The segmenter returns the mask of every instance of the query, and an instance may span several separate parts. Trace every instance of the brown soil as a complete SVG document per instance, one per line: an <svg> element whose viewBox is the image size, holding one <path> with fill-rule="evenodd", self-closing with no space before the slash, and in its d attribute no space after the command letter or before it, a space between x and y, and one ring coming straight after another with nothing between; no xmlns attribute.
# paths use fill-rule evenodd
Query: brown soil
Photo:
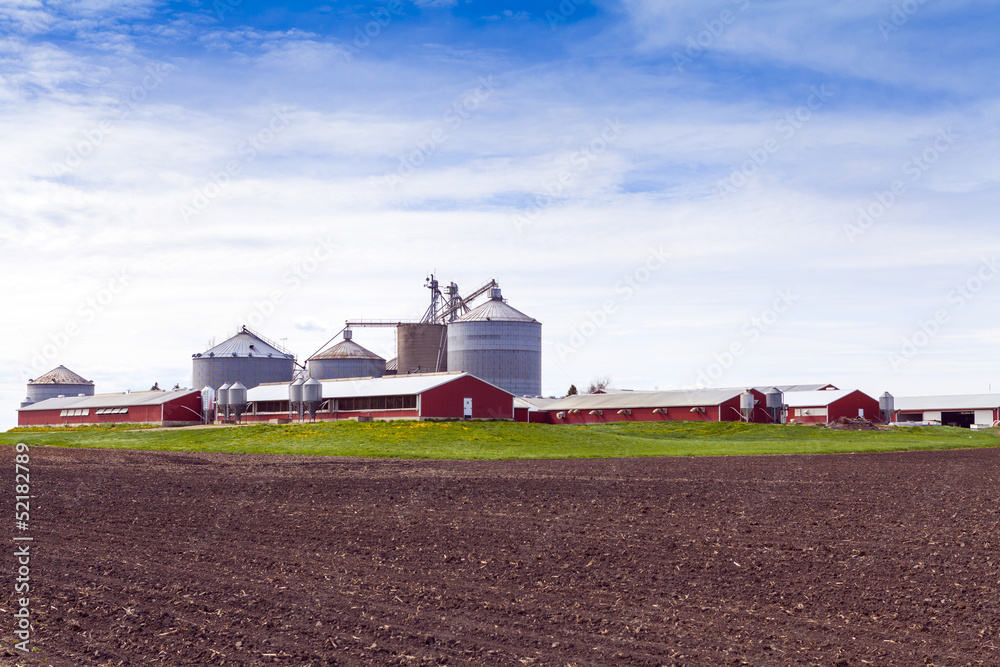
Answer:
<svg viewBox="0 0 1000 667"><path fill-rule="evenodd" d="M0 616L0 664L99 665L865 665L997 665L999 640L1000 449L892 454L680 459L494 462L405 461L32 448L33 613L37 652L26 659L11 648L10 592ZM6 582L13 581L13 557L4 557Z"/></svg>

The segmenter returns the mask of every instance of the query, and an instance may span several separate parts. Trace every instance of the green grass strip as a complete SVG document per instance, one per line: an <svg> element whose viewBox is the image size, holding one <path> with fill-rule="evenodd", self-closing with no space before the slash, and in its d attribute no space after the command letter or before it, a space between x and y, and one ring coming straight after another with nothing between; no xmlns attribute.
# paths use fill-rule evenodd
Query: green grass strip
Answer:
<svg viewBox="0 0 1000 667"><path fill-rule="evenodd" d="M348 422L284 425L261 425L204 429L129 430L103 428L14 430L0 434L0 443L118 449L443 459L525 459L804 454L972 448L1000 446L997 430L976 431L946 427L910 427L881 431L841 431L807 426L693 422L621 423L581 426L548 425L505 422L421 422L403 421L362 423Z"/></svg>

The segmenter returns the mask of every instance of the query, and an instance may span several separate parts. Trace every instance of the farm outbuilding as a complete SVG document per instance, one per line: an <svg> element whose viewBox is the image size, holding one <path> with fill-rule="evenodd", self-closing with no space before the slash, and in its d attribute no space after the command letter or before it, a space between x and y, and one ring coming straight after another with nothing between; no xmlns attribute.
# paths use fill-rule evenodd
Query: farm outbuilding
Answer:
<svg viewBox="0 0 1000 667"><path fill-rule="evenodd" d="M842 417L851 418L862 418L875 421L881 420L879 401L858 390L837 390L803 391L793 391L784 394L784 400L787 411L787 421L803 424L826 423L836 421Z"/></svg>
<svg viewBox="0 0 1000 667"><path fill-rule="evenodd" d="M665 391L616 391L611 393L568 396L545 406L551 424L584 424L629 421L643 422L658 421L740 421L746 418L751 422L764 423L769 421L765 408L765 397L763 393L754 389L704 389ZM753 406L745 417L741 407L741 397L748 392L753 397Z"/></svg>
<svg viewBox="0 0 1000 667"><path fill-rule="evenodd" d="M969 394L959 395L895 397L895 410L892 421L897 423L928 422L939 422L943 425L969 428L973 426L994 426L1000 418L1000 394Z"/></svg>
<svg viewBox="0 0 1000 667"><path fill-rule="evenodd" d="M202 399L200 390L178 390L174 391L149 391L54 398L47 399L22 408L18 412L18 426L72 426L107 423L141 423L168 426L195 424L202 422Z"/></svg>
<svg viewBox="0 0 1000 667"><path fill-rule="evenodd" d="M513 395L506 391L467 373L436 373L387 376L375 378L320 380L322 400L315 418L321 420L366 419L513 419ZM250 389L247 394L248 405L242 421L280 421L288 419L290 414L289 383L270 383Z"/></svg>

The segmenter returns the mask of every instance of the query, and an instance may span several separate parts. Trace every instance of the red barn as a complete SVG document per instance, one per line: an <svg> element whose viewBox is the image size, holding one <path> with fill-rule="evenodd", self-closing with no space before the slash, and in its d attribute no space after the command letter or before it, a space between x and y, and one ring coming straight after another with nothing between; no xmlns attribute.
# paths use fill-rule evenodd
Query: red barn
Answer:
<svg viewBox="0 0 1000 667"><path fill-rule="evenodd" d="M853 418L860 417L874 421L881 420L879 401L857 390L826 390L810 392L791 392L784 394L784 401L787 408L787 421L803 424L832 422L842 417Z"/></svg>
<svg viewBox="0 0 1000 667"><path fill-rule="evenodd" d="M550 424L587 424L626 421L648 422L653 421L739 421L743 419L741 411L741 395L747 390L754 396L755 404L749 415L749 422L766 423L770 421L765 410L765 395L759 391L752 389L696 389L675 391L619 391L603 394L593 394L569 396L549 404L545 408L549 415Z"/></svg>
<svg viewBox="0 0 1000 667"><path fill-rule="evenodd" d="M381 419L513 419L514 396L508 392L467 373L433 373L385 376L380 378L362 378L322 380L322 402L315 417L320 420L335 420L364 418ZM269 383L248 390L248 411L241 417L245 421L278 421L289 418L289 383Z"/></svg>
<svg viewBox="0 0 1000 667"><path fill-rule="evenodd" d="M150 391L112 394L98 394L90 396L58 397L44 400L18 409L18 426L70 426L109 423L147 423L165 426L185 425L202 423L201 411L202 401L200 391L194 390Z"/></svg>

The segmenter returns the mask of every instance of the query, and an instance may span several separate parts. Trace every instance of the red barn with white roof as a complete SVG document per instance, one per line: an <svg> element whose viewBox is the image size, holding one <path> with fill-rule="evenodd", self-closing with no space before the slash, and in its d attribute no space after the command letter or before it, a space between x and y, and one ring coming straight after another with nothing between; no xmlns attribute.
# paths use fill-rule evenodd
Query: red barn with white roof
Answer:
<svg viewBox="0 0 1000 667"><path fill-rule="evenodd" d="M181 390L177 391L152 391L51 398L18 409L18 426L72 426L107 423L143 423L170 426L202 423L201 411L202 403L200 390Z"/></svg>
<svg viewBox="0 0 1000 667"><path fill-rule="evenodd" d="M858 390L825 390L808 392L789 392L784 394L784 402L787 408L787 421L804 424L833 422L842 417L853 418L859 417L874 421L881 420L879 401Z"/></svg>
<svg viewBox="0 0 1000 667"><path fill-rule="evenodd" d="M433 373L400 375L371 378L321 380L323 402L316 415L317 420L335 420L364 418L383 419L513 419L514 395L468 373ZM270 421L287 419L289 415L289 385L285 383L270 383L247 390L248 407L242 421Z"/></svg>

